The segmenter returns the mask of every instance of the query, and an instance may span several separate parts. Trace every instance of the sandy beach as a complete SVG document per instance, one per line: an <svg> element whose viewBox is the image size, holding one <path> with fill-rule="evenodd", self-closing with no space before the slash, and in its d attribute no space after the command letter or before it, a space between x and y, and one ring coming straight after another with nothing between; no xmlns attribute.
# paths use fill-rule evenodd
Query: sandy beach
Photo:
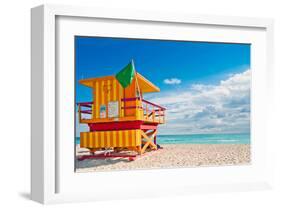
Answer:
<svg viewBox="0 0 281 209"><path fill-rule="evenodd" d="M176 145L162 145L163 149L146 153L134 161L130 161L126 158L91 159L86 159L82 161L77 160L78 156L89 154L88 149L81 148L77 144L76 151L76 172L106 171L119 170L144 169L166 168L181 167L211 166L233 165L250 164L250 145L244 144L178 144Z"/></svg>

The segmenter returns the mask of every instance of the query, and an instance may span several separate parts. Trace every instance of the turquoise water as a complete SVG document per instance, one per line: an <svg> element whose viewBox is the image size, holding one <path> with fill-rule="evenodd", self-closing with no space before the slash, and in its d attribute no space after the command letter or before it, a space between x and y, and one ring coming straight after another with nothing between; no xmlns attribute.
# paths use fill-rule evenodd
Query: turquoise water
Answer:
<svg viewBox="0 0 281 209"><path fill-rule="evenodd" d="M157 138L157 143L161 145L162 144L250 144L250 135L251 134L248 133L244 134L198 134L178 135L158 135ZM80 144L80 138L76 136L76 144Z"/></svg>

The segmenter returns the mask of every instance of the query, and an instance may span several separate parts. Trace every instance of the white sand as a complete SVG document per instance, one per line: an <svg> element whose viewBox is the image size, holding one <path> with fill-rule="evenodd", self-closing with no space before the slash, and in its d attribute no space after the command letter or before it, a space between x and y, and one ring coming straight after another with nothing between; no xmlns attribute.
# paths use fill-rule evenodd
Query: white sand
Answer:
<svg viewBox="0 0 281 209"><path fill-rule="evenodd" d="M248 164L250 163L250 145L245 145L227 144L229 145L215 144L210 145L204 144L180 144L176 145L162 145L163 149L147 153L133 161L130 161L126 158L91 159L86 159L82 161L76 160L76 172L103 171L120 170L143 169L161 168L182 167L207 166L235 165ZM76 151L76 156L89 154L87 149L81 149L78 144Z"/></svg>

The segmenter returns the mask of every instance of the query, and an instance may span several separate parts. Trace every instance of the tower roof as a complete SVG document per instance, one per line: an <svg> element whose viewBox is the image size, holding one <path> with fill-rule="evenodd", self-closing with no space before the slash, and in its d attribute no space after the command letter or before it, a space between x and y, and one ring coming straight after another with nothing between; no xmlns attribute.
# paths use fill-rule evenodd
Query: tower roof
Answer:
<svg viewBox="0 0 281 209"><path fill-rule="evenodd" d="M151 82L143 76L141 74L137 73L137 80L140 88L143 93L155 92L159 92L160 91L159 87L158 87ZM103 76L105 77L91 78L79 80L79 83L88 87L93 88L94 88L94 82L101 80L110 80L115 79L115 76Z"/></svg>

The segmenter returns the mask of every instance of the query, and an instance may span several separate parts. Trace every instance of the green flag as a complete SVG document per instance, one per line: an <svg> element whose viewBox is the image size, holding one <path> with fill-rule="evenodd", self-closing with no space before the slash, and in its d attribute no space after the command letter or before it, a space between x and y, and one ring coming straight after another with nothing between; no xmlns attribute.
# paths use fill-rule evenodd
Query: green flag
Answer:
<svg viewBox="0 0 281 209"><path fill-rule="evenodd" d="M117 73L115 77L116 77L116 78L119 82L123 88L125 88L131 84L133 79L135 75L135 70L133 61L131 61L128 65L119 72Z"/></svg>

